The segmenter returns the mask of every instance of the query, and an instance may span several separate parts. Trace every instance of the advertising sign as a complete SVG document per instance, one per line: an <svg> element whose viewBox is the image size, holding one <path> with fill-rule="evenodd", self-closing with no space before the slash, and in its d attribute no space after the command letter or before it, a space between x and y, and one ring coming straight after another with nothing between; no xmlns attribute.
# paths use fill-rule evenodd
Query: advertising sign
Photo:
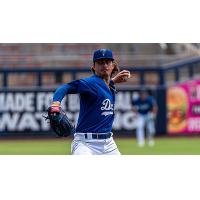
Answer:
<svg viewBox="0 0 200 200"><path fill-rule="evenodd" d="M169 88L167 92L167 109L168 129L168 133L171 134L200 134L200 80L191 80L193 81L188 81Z"/></svg>
<svg viewBox="0 0 200 200"><path fill-rule="evenodd" d="M53 133L50 128L49 124L46 122L44 117L42 116L46 114L47 108L51 105L53 94L52 90L40 91L31 90L27 91L4 91L0 92L0 136L5 135L52 135ZM135 129L136 125L135 115L132 110L131 101L134 91L129 91L120 91L116 94L115 111L115 120L113 126L113 131L120 134L123 133L129 133L133 134L133 130ZM71 94L64 98L62 102L62 107L66 112L69 119L75 124L76 124L78 118L79 110L79 95L75 94Z"/></svg>

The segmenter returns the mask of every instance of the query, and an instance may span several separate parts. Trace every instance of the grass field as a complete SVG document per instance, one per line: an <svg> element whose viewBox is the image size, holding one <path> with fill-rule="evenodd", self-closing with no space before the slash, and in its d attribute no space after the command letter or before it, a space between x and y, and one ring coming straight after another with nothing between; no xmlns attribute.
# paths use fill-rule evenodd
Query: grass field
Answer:
<svg viewBox="0 0 200 200"><path fill-rule="evenodd" d="M117 137L115 140L121 153L124 155L200 155L200 137L181 137L179 138L156 138L154 147L144 146L146 147L137 147L135 139L131 138L122 139ZM50 139L46 140L42 139L41 140L35 139L29 140L31 139L15 140L7 140L3 139L5 140L0 140L0 155L70 155L70 149L71 139L54 139L56 140Z"/></svg>

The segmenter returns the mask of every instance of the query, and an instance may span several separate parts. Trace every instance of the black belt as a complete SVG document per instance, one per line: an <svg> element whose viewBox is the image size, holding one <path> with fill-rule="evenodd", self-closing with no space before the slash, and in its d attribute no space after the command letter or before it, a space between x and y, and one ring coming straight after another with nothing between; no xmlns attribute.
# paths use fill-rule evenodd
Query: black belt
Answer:
<svg viewBox="0 0 200 200"><path fill-rule="evenodd" d="M108 133L104 134L90 134L92 135L92 139L107 139L111 137L112 135L112 133ZM85 139L88 139L88 134L83 134L85 135Z"/></svg>

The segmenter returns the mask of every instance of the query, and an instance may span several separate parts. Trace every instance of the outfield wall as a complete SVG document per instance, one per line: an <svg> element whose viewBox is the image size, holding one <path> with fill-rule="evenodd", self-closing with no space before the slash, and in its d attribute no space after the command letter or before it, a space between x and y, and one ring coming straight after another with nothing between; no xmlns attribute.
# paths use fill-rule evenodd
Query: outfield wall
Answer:
<svg viewBox="0 0 200 200"><path fill-rule="evenodd" d="M0 136L17 135L41 135L54 136L53 132L52 132L42 116L44 115L47 108L51 103L53 92L56 88L43 89L45 85L44 82L44 78L46 74L52 74L56 82L49 84L52 85L60 85L67 82L64 75L69 75L73 81L80 78L79 75L85 72L84 77L88 73L92 74L89 68L83 68L79 69L75 67L71 68L45 68L41 69L33 68L29 68L10 69L5 66L4 68L0 70L0 82L1 86L0 93ZM112 131L119 135L130 135L134 133L136 122L134 113L131 110L131 100L135 93L142 88L146 88L150 86L157 101L158 107L158 112L156 122L156 134L159 135L167 134L169 132L177 134L183 134L188 130L184 129L181 129L170 131L168 124L169 119L176 126L176 117L169 118L169 115L176 113L181 113L179 108L179 112L169 112L170 107L167 103L167 96L170 88L175 86L181 82L193 79L200 76L200 57L195 57L197 58L188 59L160 66L138 67L125 68L131 71L134 77L134 82L129 82L130 85L119 87L116 96L116 105L115 120ZM67 111L68 116L75 124L77 119L79 108L76 106L79 105L77 96L69 95L63 102L63 106ZM200 134L200 128L199 119L195 118L200 116L199 107L199 99L197 99L195 104L188 102L192 111L186 111L193 117L192 122L192 128L197 127L194 134ZM19 79L14 84L10 84L13 78L19 77L24 74L29 75L34 75L34 80L30 86L26 85L27 89L18 89L26 84L18 85ZM187 116L182 114L182 118L187 120ZM29 80L29 76L21 77ZM13 89L14 86L19 88L17 89ZM27 88L30 87L35 89Z"/></svg>
<svg viewBox="0 0 200 200"><path fill-rule="evenodd" d="M45 89L37 88L39 89L19 90L20 89L13 90L9 89L9 90L0 91L0 136L6 136L41 135L54 136L54 134L51 130L48 124L42 116L46 114L46 110L50 105L52 101L53 91L56 89ZM120 88L116 94L115 115L115 120L113 126L113 132L118 135L131 135L135 133L135 129L136 125L135 115L132 111L132 106L131 104L132 98L136 97L138 90L136 89L132 89ZM79 95L75 94L70 94L65 97L62 102L62 108L66 111L69 118L75 125L78 117L79 109Z"/></svg>

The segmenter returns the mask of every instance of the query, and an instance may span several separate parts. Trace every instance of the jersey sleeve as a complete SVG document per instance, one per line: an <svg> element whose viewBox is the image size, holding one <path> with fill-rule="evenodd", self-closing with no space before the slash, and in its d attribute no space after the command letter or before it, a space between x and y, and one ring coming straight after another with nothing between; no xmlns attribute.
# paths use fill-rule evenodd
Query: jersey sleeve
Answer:
<svg viewBox="0 0 200 200"><path fill-rule="evenodd" d="M94 93L96 92L86 81L82 80L77 80L73 81L67 84L65 84L59 87L55 92L53 97L53 101L57 101L61 102L65 95L70 94L75 94L80 93L78 94L89 93Z"/></svg>

